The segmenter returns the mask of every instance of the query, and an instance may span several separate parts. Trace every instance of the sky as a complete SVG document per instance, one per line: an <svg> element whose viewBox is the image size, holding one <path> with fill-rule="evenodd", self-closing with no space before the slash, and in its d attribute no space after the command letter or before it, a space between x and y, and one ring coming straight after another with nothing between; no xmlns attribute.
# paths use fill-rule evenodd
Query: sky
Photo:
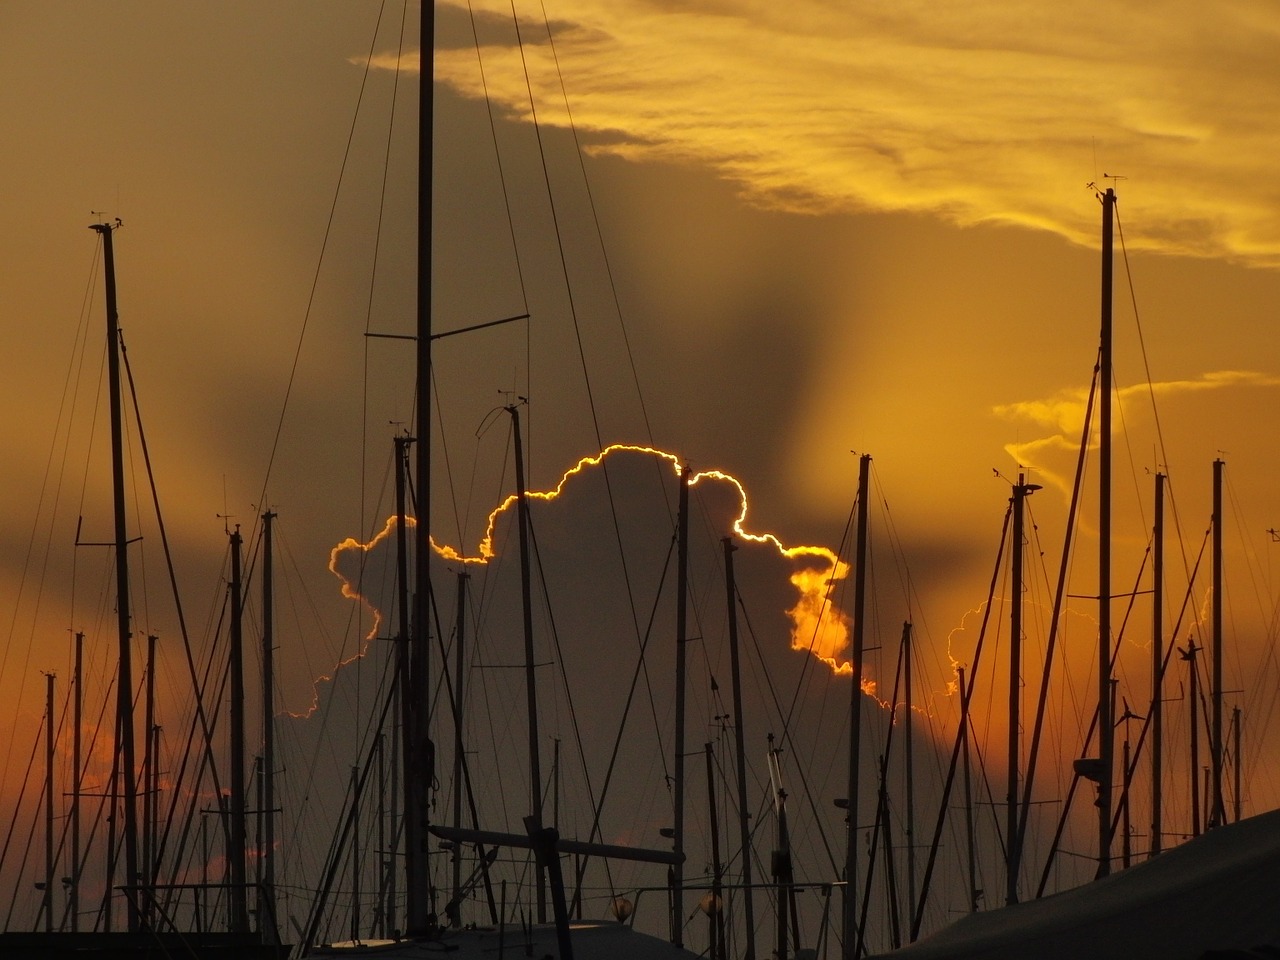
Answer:
<svg viewBox="0 0 1280 960"><path fill-rule="evenodd" d="M573 465L615 443L654 447L739 480L701 483L699 630L720 644L717 543L729 528L846 555L860 453L873 456L874 654L867 663L884 698L902 620L911 619L944 747L951 656L967 662L1017 474L1043 487L1031 499L1034 628L1043 643L1098 334L1098 189L1116 188L1123 246L1116 259L1117 593L1134 583L1152 521L1152 472L1170 474L1180 544L1169 590L1172 622L1208 523L1211 461L1226 460L1230 689L1274 668L1277 432L1280 203L1273 174L1280 16L1265 1L1198 5L975 3L965 5L549 0L511 5L477 1L437 6L434 310L438 331L529 313L530 319L437 343L433 538L477 557L490 511L513 490L506 406L521 397L529 489L550 492ZM391 439L413 420L410 347L386 336L412 333L418 15L369 3L14 3L0 6L0 174L9 226L0 237L0 323L6 335L2 556L4 800L12 804L42 717L43 670L70 676L70 634L110 624L103 551L74 544L108 538L100 383L101 284L92 222L115 219L121 319L191 631L202 645L218 632L228 528L254 535L263 509L278 511L283 574L280 706L296 715L301 755L367 710L373 662L340 698L325 677L363 648L374 621L327 569L335 545L371 542L391 514ZM588 470L543 504L550 587L586 662L631 662L599 637L634 633L655 596L676 490L669 460L621 453L609 482L628 519L614 521ZM794 684L809 736L794 752L828 768L841 736L838 677L814 690L806 654L790 651L791 568L770 542L744 550L766 675ZM1245 693L1249 804L1261 810L1280 801L1279 758L1264 736L1273 705L1260 690ZM154 567L137 627L177 646L157 535L140 521L139 567ZM613 585L615 539L639 550L630 602L581 599L585 587ZM1090 615L1078 600L1069 713L1089 695ZM1130 641L1119 673L1127 703L1147 698L1145 640ZM1088 493L1071 593L1084 595L1097 546ZM511 582L494 571L488 630L500 635L512 618ZM562 679L607 713L618 695L591 670ZM187 666L175 656L166 678L175 704ZM106 634L93 662L103 684L111 655ZM832 589L836 609L851 609L848 577ZM1203 620L1207 594L1200 580L1189 606ZM700 669L723 678L718 644ZM356 762L334 747L335 769Z"/></svg>

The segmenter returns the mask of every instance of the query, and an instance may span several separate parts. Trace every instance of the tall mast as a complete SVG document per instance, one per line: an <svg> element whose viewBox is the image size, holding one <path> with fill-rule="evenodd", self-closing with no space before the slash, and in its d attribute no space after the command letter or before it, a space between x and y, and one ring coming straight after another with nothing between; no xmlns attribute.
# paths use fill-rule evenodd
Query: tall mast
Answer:
<svg viewBox="0 0 1280 960"><path fill-rule="evenodd" d="M109 403L111 424L117 624L119 641L115 748L123 773L123 795L118 799L123 807L123 838L126 885L134 884L138 875L138 840L136 762L132 700L133 684L126 519L123 456L122 407L116 282L113 249L113 231L120 225L118 220L115 225L103 223L91 226L103 239L106 310ZM142 926L136 899L131 895L127 898L128 928L133 933Z"/></svg>
<svg viewBox="0 0 1280 960"><path fill-rule="evenodd" d="M906 789L905 832L908 888L907 893L908 916L913 918L916 910L916 892L914 826L915 807L914 794L913 730L912 649L912 629L909 621L904 626L902 637L904 665L904 714L905 718L904 737L904 760L906 779Z"/></svg>
<svg viewBox="0 0 1280 960"><path fill-rule="evenodd" d="M457 575L457 602L456 625L454 699L453 825L456 830L462 827L463 780L464 772L464 732L463 728L464 716L465 637L468 573L463 569ZM462 900L462 843L457 841L453 850L452 903L460 905ZM450 919L460 924L460 917Z"/></svg>
<svg viewBox="0 0 1280 960"><path fill-rule="evenodd" d="M690 469L687 463L682 465L680 475L677 551L676 655L675 734L673 774L674 784L674 848L676 863L672 865L671 942L677 946L682 946L683 896L684 813L684 747L685 727L688 567L689 486Z"/></svg>
<svg viewBox="0 0 1280 960"><path fill-rule="evenodd" d="M434 3L422 3L420 21L420 75L417 240L416 422L417 522L414 529L414 627L410 635L409 679L402 701L409 720L406 751L413 761L406 766L405 850L406 872L406 933L411 937L422 937L431 931L433 910L427 849L430 819L428 796L434 765L434 748L430 741L428 612L430 599L431 407L432 314L431 309L433 118L434 28Z"/></svg>
<svg viewBox="0 0 1280 960"><path fill-rule="evenodd" d="M1181 658L1188 662L1189 679L1188 686L1190 748L1190 773L1192 836L1197 837L1202 833L1202 825L1199 784L1199 745L1198 728L1200 717L1198 694L1198 670L1196 656L1200 649L1191 638L1185 651L1180 651Z"/></svg>
<svg viewBox="0 0 1280 960"><path fill-rule="evenodd" d="M845 895L842 927L844 960L856 960L856 947L858 940L856 913L857 909L857 847L858 789L862 711L861 677L864 648L864 623L870 456L865 454L860 457L857 519L855 571L855 589L852 644L847 807L848 823L845 868Z"/></svg>
<svg viewBox="0 0 1280 960"><path fill-rule="evenodd" d="M71 883L69 891L70 932L78 932L79 891L82 855L80 832L81 824L80 805L82 752L81 728L83 704L82 685L83 649L84 633L78 631L75 635L75 651L74 655L75 673L74 679L75 691L73 705L73 772L71 816Z"/></svg>
<svg viewBox="0 0 1280 960"><path fill-rule="evenodd" d="M253 777L256 789L254 816L254 870L255 910L259 934L266 930L267 920L264 892L264 865L263 860L264 838L264 828L263 815L266 805L264 797L263 757L261 754L254 756ZM266 942L266 936L261 937Z"/></svg>
<svg viewBox="0 0 1280 960"><path fill-rule="evenodd" d="M736 605L736 583L732 556L736 548L732 537L726 536L723 540L725 564L735 737L735 748L737 771L737 788L744 913L744 933L743 960L755 960L753 892L752 878L753 862L751 836L748 816L744 721Z"/></svg>
<svg viewBox="0 0 1280 960"><path fill-rule="evenodd" d="M713 743L707 742L704 746L706 769L708 812L711 839L712 865L712 884L708 899L704 899L709 920L710 943L708 953L710 960L726 960L727 954L722 896L723 866L721 860L714 771Z"/></svg>
<svg viewBox="0 0 1280 960"><path fill-rule="evenodd" d="M351 853L351 899L350 936L353 943L360 940L360 903L361 897L360 880L362 856L360 842L360 771L358 766L352 766L350 773L350 786L352 799L351 822L355 828L351 833L352 840Z"/></svg>
<svg viewBox="0 0 1280 960"><path fill-rule="evenodd" d="M1235 706L1232 713L1233 750L1234 756L1234 801L1233 805L1234 821L1239 822L1242 817L1243 789L1242 778L1242 711L1240 707Z"/></svg>
<svg viewBox="0 0 1280 960"><path fill-rule="evenodd" d="M1152 741L1151 789L1152 793L1150 855L1156 857L1162 850L1163 708L1163 595L1164 507L1165 475L1157 471L1155 491L1153 549L1152 671L1151 676L1152 695L1149 711Z"/></svg>
<svg viewBox="0 0 1280 960"><path fill-rule="evenodd" d="M154 808L152 788L155 777L156 758L153 745L154 739L152 733L155 722L155 658L157 637L152 634L147 636L146 676L144 710L144 728L145 746L142 773L142 862L141 881L147 888L141 895L144 922L149 926L153 921L154 906L151 888L155 880L156 836L157 824L153 812Z"/></svg>
<svg viewBox="0 0 1280 960"><path fill-rule="evenodd" d="M1098 726L1100 741L1098 793L1098 877L1110 874L1110 864L1114 735L1112 727L1111 686L1111 582L1112 368L1113 219L1115 200L1114 190L1108 187L1103 196L1101 292L1100 402L1099 552L1098 677Z"/></svg>
<svg viewBox="0 0 1280 960"><path fill-rule="evenodd" d="M45 932L53 932L53 897L55 866L54 861L54 799L55 736L56 724L54 714L55 675L47 672L46 711L46 771L45 794L45 873L43 897L43 909L45 916Z"/></svg>
<svg viewBox="0 0 1280 960"><path fill-rule="evenodd" d="M375 861L377 865L377 898L374 909L374 935L381 939L387 939L388 923L386 904L387 872L384 867L387 861L386 830L386 811L387 803L386 778L386 733L379 733L375 742L377 783L376 849Z"/></svg>
<svg viewBox="0 0 1280 960"><path fill-rule="evenodd" d="M516 480L517 518L521 563L520 567L523 632L524 637L530 776L530 814L540 830L542 826L542 787L536 689L536 662L533 631L530 573L532 562L529 544L529 511L523 461L523 451L518 410L514 405L506 407L512 418ZM536 915L539 923L546 923L546 871L540 862L536 869Z"/></svg>
<svg viewBox="0 0 1280 960"><path fill-rule="evenodd" d="M411 872L408 835L412 818L409 814L419 787L412 773L414 758L412 732L413 706L410 688L411 668L411 626L413 618L409 577L406 508L409 437L396 437L394 441L396 464L395 489L397 525L397 603L399 622L395 646L397 661L395 698L399 709L400 762L399 769L403 775L402 794L399 801L403 807L403 825L406 835L406 881ZM388 925L395 929L395 884L397 870L390 871L387 898ZM396 813L392 811L392 837L396 835L395 825ZM397 770L393 765L393 782Z"/></svg>
<svg viewBox="0 0 1280 960"><path fill-rule="evenodd" d="M788 928L793 900L791 855L786 807L787 794L782 785L780 762L780 750L773 746L773 735L769 733L769 764L773 781L775 808L777 823L777 846L772 857L772 871L776 892L776 944L774 954L775 960L788 960Z"/></svg>
<svg viewBox="0 0 1280 960"><path fill-rule="evenodd" d="M153 859L148 862L147 923L153 924L156 910L154 885L157 878L159 863L159 817L160 771L158 765L160 749L162 725L156 724L148 730L149 748L156 760L152 765L150 773L151 779L147 792L147 802L151 809L150 817L153 831L155 831L151 846Z"/></svg>
<svg viewBox="0 0 1280 960"><path fill-rule="evenodd" d="M262 643L262 792L261 814L263 825L260 865L262 881L258 894L258 929L268 934L274 943L278 938L276 918L274 845L275 841L274 736L274 690L273 555L272 532L275 513L269 510L263 512Z"/></svg>
<svg viewBox="0 0 1280 960"><path fill-rule="evenodd" d="M249 928L246 891L246 839L244 695L242 614L241 554L242 539L237 525L231 536L230 702L230 833L229 866L231 887L229 891L230 924L232 932L247 932Z"/></svg>
<svg viewBox="0 0 1280 960"><path fill-rule="evenodd" d="M1224 462L1217 458L1213 463L1213 482L1212 617L1213 639L1212 682L1212 741L1210 746L1212 771L1210 806L1208 825L1211 828L1225 824L1225 807L1223 797L1223 675L1222 580L1222 483Z"/></svg>
<svg viewBox="0 0 1280 960"><path fill-rule="evenodd" d="M960 733L959 739L962 745L965 832L966 836L968 890L969 912L978 912L978 892L976 876L976 861L972 801L970 758L968 735L969 731L969 696L963 666L957 666L958 687L961 704ZM914 937L915 923L911 933Z"/></svg>
<svg viewBox="0 0 1280 960"><path fill-rule="evenodd" d="M1008 765L1006 863L1006 904L1012 904L1018 901L1017 882L1021 858L1021 834L1019 827L1018 779L1020 761L1020 738L1019 734L1021 666L1024 521L1025 498L1040 486L1026 483L1022 473L1012 491L1013 521L1009 700Z"/></svg>

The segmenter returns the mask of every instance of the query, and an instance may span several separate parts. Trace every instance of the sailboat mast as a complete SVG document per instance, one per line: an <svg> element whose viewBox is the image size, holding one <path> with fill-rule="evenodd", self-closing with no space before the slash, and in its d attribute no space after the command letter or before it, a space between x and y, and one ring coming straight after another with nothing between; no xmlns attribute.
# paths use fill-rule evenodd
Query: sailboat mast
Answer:
<svg viewBox="0 0 1280 960"><path fill-rule="evenodd" d="M1202 833L1202 824L1199 785L1199 745L1198 726L1200 719L1198 692L1198 669L1196 656L1200 649L1195 644L1194 639L1189 639L1188 648L1180 653L1183 660L1187 661L1189 674L1188 685L1190 752L1189 776L1191 795L1191 835L1196 838Z"/></svg>
<svg viewBox="0 0 1280 960"><path fill-rule="evenodd" d="M231 557L230 686L230 858L230 924L232 932L247 932L249 928L246 891L246 846L244 693L241 558L242 539L237 525L230 538Z"/></svg>
<svg viewBox="0 0 1280 960"><path fill-rule="evenodd" d="M722 899L723 867L720 851L719 828L716 801L716 786L714 768L713 743L707 742L704 747L712 860L712 882L708 897L703 897L704 911L709 919L709 946L708 953L710 960L727 960L724 915Z"/></svg>
<svg viewBox="0 0 1280 960"><path fill-rule="evenodd" d="M143 919L148 926L153 923L154 907L152 887L155 881L156 838L157 822L153 814L154 808L152 786L155 776L157 760L153 743L154 739L152 732L155 725L155 674L157 637L152 634L147 636L146 678L144 708L144 728L145 745L142 772L142 821L141 835L142 863L141 880L148 889L143 893Z"/></svg>
<svg viewBox="0 0 1280 960"><path fill-rule="evenodd" d="M524 640L530 776L530 815L541 830L542 824L542 787L537 706L536 663L533 630L530 574L532 563L529 541L529 511L523 460L523 451L518 408L510 405L507 409L512 419L516 483L518 537L520 548L520 565L522 616ZM546 869L539 863L536 869L536 916L539 923L546 923Z"/></svg>
<svg viewBox="0 0 1280 960"><path fill-rule="evenodd" d="M1232 719L1233 745L1234 797L1234 821L1239 822L1242 817L1243 788L1242 779L1242 709L1237 705L1233 708Z"/></svg>
<svg viewBox="0 0 1280 960"><path fill-rule="evenodd" d="M907 897L908 917L913 918L916 911L916 890L914 828L915 817L913 740L912 625L908 621L904 626L902 638L903 647L904 709L905 722L904 731L905 800L905 833L907 868Z"/></svg>
<svg viewBox="0 0 1280 960"><path fill-rule="evenodd" d="M118 798L123 808L123 837L126 883L132 885L138 873L138 841L136 761L132 702L133 684L125 496L123 460L122 406L116 281L113 248L113 232L120 225L103 223L90 226L103 238L106 309L109 404L111 425L115 563L116 567L116 598L119 650L115 747L123 772L123 795ZM141 921L136 899L131 895L128 900L128 928L132 933L140 929Z"/></svg>
<svg viewBox="0 0 1280 960"><path fill-rule="evenodd" d="M1100 740L1098 794L1098 877L1110 874L1114 737L1112 726L1111 684L1111 516L1113 354L1112 347L1113 229L1115 192L1109 187L1103 195L1101 286L1101 330L1099 398L1100 404L1099 557L1098 727Z"/></svg>
<svg viewBox="0 0 1280 960"><path fill-rule="evenodd" d="M53 898L55 865L54 858L54 793L55 737L56 726L54 708L55 677L53 673L46 673L46 771L45 794L45 872L43 898L43 908L46 932L53 932Z"/></svg>
<svg viewBox="0 0 1280 960"><path fill-rule="evenodd" d="M1008 766L1006 865L1006 904L1018 902L1017 883L1021 857L1021 833L1019 829L1018 779L1020 763L1020 711L1022 624L1023 563L1025 498L1040 486L1026 483L1024 475L1019 473L1018 483L1014 486L1011 501L1013 508L1012 577L1010 652Z"/></svg>
<svg viewBox="0 0 1280 960"><path fill-rule="evenodd" d="M969 710L968 689L965 679L964 666L957 666L958 688L961 704L960 731L959 740L962 746L964 801L964 816L966 840L969 912L978 912L978 892L976 876L976 861L972 801L970 758L968 737L969 729ZM914 939L916 923L913 923L912 934Z"/></svg>
<svg viewBox="0 0 1280 960"><path fill-rule="evenodd" d="M429 712L429 652L428 633L431 476L431 368L432 322L431 304L433 123L434 25L434 4L423 3L420 22L419 162L418 166L416 340L417 520L414 530L414 627L410 633L409 677L403 700L408 717L407 752L412 761L406 768L405 849L406 875L406 933L412 938L430 933L433 910L427 845L430 820L428 792L434 769L434 751L430 741Z"/></svg>
<svg viewBox="0 0 1280 960"><path fill-rule="evenodd" d="M736 609L736 581L734 573L733 554L736 549L732 536L723 538L725 564L734 720L741 866L745 942L742 949L742 960L755 960L754 913L752 874L753 851L748 816L744 722L739 643Z"/></svg>
<svg viewBox="0 0 1280 960"><path fill-rule="evenodd" d="M1149 711L1152 741L1151 789L1152 793L1150 856L1157 856L1162 850L1163 702L1163 605L1164 513L1165 474L1156 472L1153 548L1152 679L1152 697Z"/></svg>
<svg viewBox="0 0 1280 960"><path fill-rule="evenodd" d="M1208 826L1212 828L1226 823L1223 794L1223 685L1222 572L1222 486L1224 462L1220 459L1213 461L1212 578L1212 617L1213 639L1212 680L1212 740L1211 744L1212 782Z"/></svg>
<svg viewBox="0 0 1280 960"><path fill-rule="evenodd" d="M397 529L396 541L398 630L395 645L397 661L395 697L399 720L398 727L400 758L399 770L403 773L402 791L399 800L405 811L402 825L407 835L409 827L407 811L411 808L414 796L411 770L414 758L411 732L413 715L409 688L411 672L411 623L413 618L409 577L406 508L409 437L396 437L394 441L396 463L395 486ZM395 888L397 871L393 869L389 875L387 902L387 923L395 929ZM392 838L395 834L396 811L392 810ZM394 783L397 768L393 766L392 777ZM406 852L406 875L410 871Z"/></svg>
<svg viewBox="0 0 1280 960"><path fill-rule="evenodd" d="M269 933L274 942L276 938L275 859L274 854L275 832L274 810L275 802L274 770L275 766L274 697L273 554L272 532L275 513L269 510L263 512L262 643L262 795L261 814L263 826L260 862L262 881L258 894L258 929Z"/></svg>
<svg viewBox="0 0 1280 960"><path fill-rule="evenodd" d="M673 771L674 789L674 849L676 860L671 869L671 943L682 947L684 824L684 793L685 787L684 766L686 687L689 510L689 488L690 468L686 462L681 466L678 504L676 630L676 646L675 735Z"/></svg>
<svg viewBox="0 0 1280 960"><path fill-rule="evenodd" d="M457 598L455 654L454 709L453 809L452 816L455 831L462 828L462 815L464 763L464 722L465 638L468 573L464 570L457 573ZM455 842L452 854L452 890L451 903L462 904L462 842ZM451 922L457 922L456 918L450 918Z"/></svg>
<svg viewBox="0 0 1280 960"><path fill-rule="evenodd" d="M80 797L81 791L82 742L81 730L83 706L82 686L84 633L79 631L75 634L74 675L75 691L73 705L73 775L71 809L71 862L69 898L70 929L73 933L78 932L79 890L82 866Z"/></svg>
<svg viewBox="0 0 1280 960"><path fill-rule="evenodd" d="M845 895L842 927L844 960L856 960L857 936L857 873L858 789L862 711L861 677L864 648L864 622L870 455L865 454L860 457L857 519L851 677L847 808L848 820L845 871Z"/></svg>

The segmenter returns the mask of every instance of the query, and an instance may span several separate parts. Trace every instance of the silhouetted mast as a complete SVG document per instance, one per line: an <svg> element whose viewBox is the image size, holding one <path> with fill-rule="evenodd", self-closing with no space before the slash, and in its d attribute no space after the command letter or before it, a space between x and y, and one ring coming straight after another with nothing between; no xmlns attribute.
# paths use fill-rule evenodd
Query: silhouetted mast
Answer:
<svg viewBox="0 0 1280 960"><path fill-rule="evenodd" d="M410 762L406 767L405 844L406 882L406 933L411 937L421 937L431 933L434 911L429 871L428 844L430 817L428 794L434 774L434 747L430 739L429 703L430 699L428 617L430 598L431 448L431 358L432 336L431 294L433 155L434 4L422 4L420 19L420 67L417 238L416 424L417 520L414 530L414 587L408 682L402 701L409 721L405 734Z"/></svg>
<svg viewBox="0 0 1280 960"><path fill-rule="evenodd" d="M844 960L856 960L856 946L859 939L857 928L857 845L858 789L862 711L861 677L864 648L864 622L870 455L860 456L857 520L855 570L855 588L852 643L847 807L848 823L845 868L845 895L842 930Z"/></svg>
<svg viewBox="0 0 1280 960"><path fill-rule="evenodd" d="M1113 341L1112 318L1114 189L1108 188L1103 195L1101 287L1101 330L1099 395L1100 405L1099 531L1098 700L1098 727L1100 740L1098 792L1098 877L1110 873L1114 735L1112 723L1111 680L1111 524Z"/></svg>
<svg viewBox="0 0 1280 960"><path fill-rule="evenodd" d="M685 733L688 561L689 487L690 469L687 463L680 467L679 481L677 551L676 644L675 736L673 769L674 789L674 851L677 861L670 867L671 883L671 942L677 946L682 946L683 910L684 801L684 743Z"/></svg>
<svg viewBox="0 0 1280 960"><path fill-rule="evenodd" d="M1222 620L1222 479L1224 463L1220 458L1213 461L1212 625L1213 629L1212 695L1211 792L1208 825L1211 828L1225 824L1225 806L1223 796L1223 658L1222 654L1224 642Z"/></svg>
<svg viewBox="0 0 1280 960"><path fill-rule="evenodd" d="M1013 518L1010 657L1008 763L1006 866L1006 904L1012 904L1018 901L1017 882L1021 856L1021 833L1019 827L1018 779L1020 763L1020 691L1021 669L1024 523L1025 498L1040 486L1026 483L1024 475L1020 473L1011 498Z"/></svg>
<svg viewBox="0 0 1280 960"><path fill-rule="evenodd" d="M507 406L512 421L516 483L517 519L520 559L522 618L524 639L530 776L530 815L540 830L542 826L542 787L537 707L536 662L534 643L530 576L532 563L529 542L529 511L524 470L522 440L517 406ZM536 916L539 923L546 923L546 870L540 861L536 869Z"/></svg>
<svg viewBox="0 0 1280 960"><path fill-rule="evenodd" d="M73 774L71 816L71 847L69 903L68 908L71 932L78 932L79 890L82 867L80 795L81 791L82 739L81 729L83 705L82 680L84 633L79 631L75 635L74 672L75 694L73 704Z"/></svg>
<svg viewBox="0 0 1280 960"><path fill-rule="evenodd" d="M1152 671L1151 675L1152 695L1149 711L1152 741L1151 789L1152 793L1150 856L1155 856L1162 852L1162 833L1163 717L1163 590L1164 514L1165 474L1157 472L1155 492L1153 550Z"/></svg>
<svg viewBox="0 0 1280 960"><path fill-rule="evenodd" d="M906 790L905 830L908 886L907 894L908 918L914 918L917 898L916 891L914 828L915 809L914 788L913 731L912 646L912 629L906 624L902 635L904 666L904 714L905 718L904 739L904 755Z"/></svg>
<svg viewBox="0 0 1280 960"><path fill-rule="evenodd" d="M157 822L154 786L158 779L156 775L156 749L153 731L155 727L155 673L157 636L147 635L146 679L144 707L144 734L146 742L142 772L142 865L141 880L147 889L141 893L143 920L149 927L154 921L153 891L155 879L155 862L157 854Z"/></svg>
<svg viewBox="0 0 1280 960"><path fill-rule="evenodd" d="M776 945L773 960L788 960L788 926L795 923L793 877L786 805L787 794L782 785L780 762L780 751L773 746L773 735L769 733L769 761L774 797L777 822L777 846L772 857L772 871L776 892Z"/></svg>
<svg viewBox="0 0 1280 960"><path fill-rule="evenodd" d="M711 840L712 879L710 891L703 901L704 909L709 921L709 960L727 960L727 950L723 904L722 898L723 866L721 859L714 770L713 743L707 742L704 747L707 787L708 812Z"/></svg>
<svg viewBox="0 0 1280 960"><path fill-rule="evenodd" d="M394 441L396 464L395 487L397 526L397 607L399 611L399 623L396 641L397 677L395 698L400 711L400 768L403 774L404 831L406 835L406 883L411 872L408 853L410 821L414 819L408 812L419 788L412 771L414 758L412 732L414 714L410 687L411 661L412 606L409 579L406 507L409 437L396 437ZM388 883L387 901L388 924L395 929L395 901L396 871L392 869ZM392 834L394 838L396 812L392 810Z"/></svg>
<svg viewBox="0 0 1280 960"><path fill-rule="evenodd" d="M736 610L736 582L734 573L733 554L736 549L732 537L725 537L723 541L725 565L734 718L740 851L742 875L744 915L744 929L743 960L755 960L753 892L752 879L753 861L747 792L743 703L742 695L738 628Z"/></svg>
<svg viewBox="0 0 1280 960"><path fill-rule="evenodd" d="M54 712L55 677L53 673L46 673L46 771L45 794L45 873L43 897L43 911L45 915L45 931L51 933L53 929L53 897L55 868L54 855L54 783L56 722Z"/></svg>
<svg viewBox="0 0 1280 960"><path fill-rule="evenodd" d="M1242 817L1243 788L1242 779L1242 711L1240 706L1233 707L1232 721L1234 760L1233 768L1234 772L1234 821L1239 822Z"/></svg>
<svg viewBox="0 0 1280 960"><path fill-rule="evenodd" d="M1192 836L1197 838L1202 831L1199 780L1199 747L1198 728L1200 716L1199 711L1196 655L1200 649L1195 644L1194 639L1189 639L1188 648L1180 653L1182 659L1188 662L1189 679L1188 684L1190 748L1190 772Z"/></svg>
<svg viewBox="0 0 1280 960"><path fill-rule="evenodd" d="M258 896L258 927L273 943L278 941L276 918L274 842L275 838L275 801L274 772L275 768L274 699L273 539L272 535L275 513L269 510L263 512L262 647L262 731L263 743L261 795L262 839L260 855L261 883Z"/></svg>
<svg viewBox="0 0 1280 960"><path fill-rule="evenodd" d="M113 231L121 225L117 220L114 225L104 223L91 226L103 239L107 335L108 380L111 435L117 620L119 645L115 750L123 773L123 794L115 800L123 807L123 839L126 885L134 884L138 875L138 840L136 762L132 700L133 685L126 515L123 457L122 408L116 280L113 250ZM135 933L142 924L133 891L127 898L128 929Z"/></svg>
<svg viewBox="0 0 1280 960"><path fill-rule="evenodd" d="M246 889L246 861L245 748L241 560L242 539L237 526L230 536L231 560L230 684L230 865L230 924L232 932L247 932L249 928Z"/></svg>
<svg viewBox="0 0 1280 960"><path fill-rule="evenodd" d="M453 810L452 815L454 830L462 829L462 813L464 766L464 726L465 637L468 574L463 570L457 574L457 600L455 654L454 713ZM460 904L462 900L462 842L454 842L452 854L452 903Z"/></svg>
<svg viewBox="0 0 1280 960"><path fill-rule="evenodd" d="M976 854L973 819L969 738L969 695L963 666L957 666L961 716L960 721L960 741L962 749L964 805L969 912L978 912L978 895L976 865ZM914 923L911 936L915 935Z"/></svg>

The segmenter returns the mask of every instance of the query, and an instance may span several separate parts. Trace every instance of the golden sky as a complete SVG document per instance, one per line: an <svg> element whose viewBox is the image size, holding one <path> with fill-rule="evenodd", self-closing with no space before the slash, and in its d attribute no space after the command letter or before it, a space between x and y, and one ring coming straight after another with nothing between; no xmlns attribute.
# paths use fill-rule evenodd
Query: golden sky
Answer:
<svg viewBox="0 0 1280 960"><path fill-rule="evenodd" d="M925 3L748 3L679 4L567 2L550 11L554 49L541 25L526 27L525 38L538 108L547 123L565 119L553 63L575 81L569 104L578 127L601 134L602 148L634 160L691 162L720 172L755 203L822 214L866 211L923 212L957 224L1008 223L1052 231L1081 243L1094 238L1076 213L1080 177L1098 180L1108 172L1135 180L1124 192L1145 212L1140 247L1274 264L1280 245L1274 186L1257 173L1277 144L1264 118L1275 102L1275 14L1266 3L1238 2L1212 8L1180 3L1159 17L1137 2L1048 7L1030 1L938 6ZM443 60L439 75L468 94L478 93L473 50L461 48ZM507 71L490 80L488 93L526 117L529 101L519 72ZM517 51L495 26L486 52L496 67ZM471 6L509 25L506 4L480 2Z"/></svg>
<svg viewBox="0 0 1280 960"><path fill-rule="evenodd" d="M1207 521L1210 461L1227 459L1231 497L1243 677L1273 626L1270 529L1276 525L1280 201L1275 173L1280 14L1265 0L1196 4L893 3L589 0L519 2L521 48L507 3L473 0L483 79L466 4L442 4L437 13L436 326L445 330L529 311L530 325L441 342L436 358L451 476L436 480L435 538L474 552L499 490L506 427L479 428L505 395L528 396L530 487L549 490L572 464L614 442L651 444L739 478L750 492L749 531L837 550L856 485L858 452L875 457L876 517L910 566L912 605L890 598L880 612L888 646L911 615L942 667L953 630L964 636L985 593L1009 486L1020 469L1046 488L1032 501L1046 562L1056 565L1097 332L1098 205L1090 185L1116 186L1127 259L1117 256L1117 380L1125 439L1116 458L1124 526L1118 582L1132 578L1151 520L1149 472L1170 471L1191 556ZM411 331L415 72L396 78L398 13L380 24L374 2L75 3L15 0L0 5L0 171L7 225L0 234L0 320L6 351L0 610L8 621L0 728L15 730L4 794L39 719L40 670L67 672L67 632L90 626L92 601L50 582L36 600L28 558L66 547L79 514L95 539L108 523L82 460L59 459L89 434L65 434L75 344L99 334L101 286L91 286L94 211L125 222L117 235L122 317L173 539L195 572L186 575L201 630L217 588L224 516L251 528L266 499L281 514L296 575L318 625L281 685L288 709L309 709L313 680L356 651L363 631L325 566L335 543L373 538L391 508L383 486L391 435L412 416L406 352L362 333ZM568 266L559 261L531 124L531 90ZM577 343L590 362L599 426L588 417ZM62 477L66 505L49 512L47 476ZM644 405L642 416L618 318L621 313ZM594 209L586 203L574 139L581 143ZM385 214L377 220L383 157L388 157ZM96 345L85 353L90 385L100 358Z"/></svg>

